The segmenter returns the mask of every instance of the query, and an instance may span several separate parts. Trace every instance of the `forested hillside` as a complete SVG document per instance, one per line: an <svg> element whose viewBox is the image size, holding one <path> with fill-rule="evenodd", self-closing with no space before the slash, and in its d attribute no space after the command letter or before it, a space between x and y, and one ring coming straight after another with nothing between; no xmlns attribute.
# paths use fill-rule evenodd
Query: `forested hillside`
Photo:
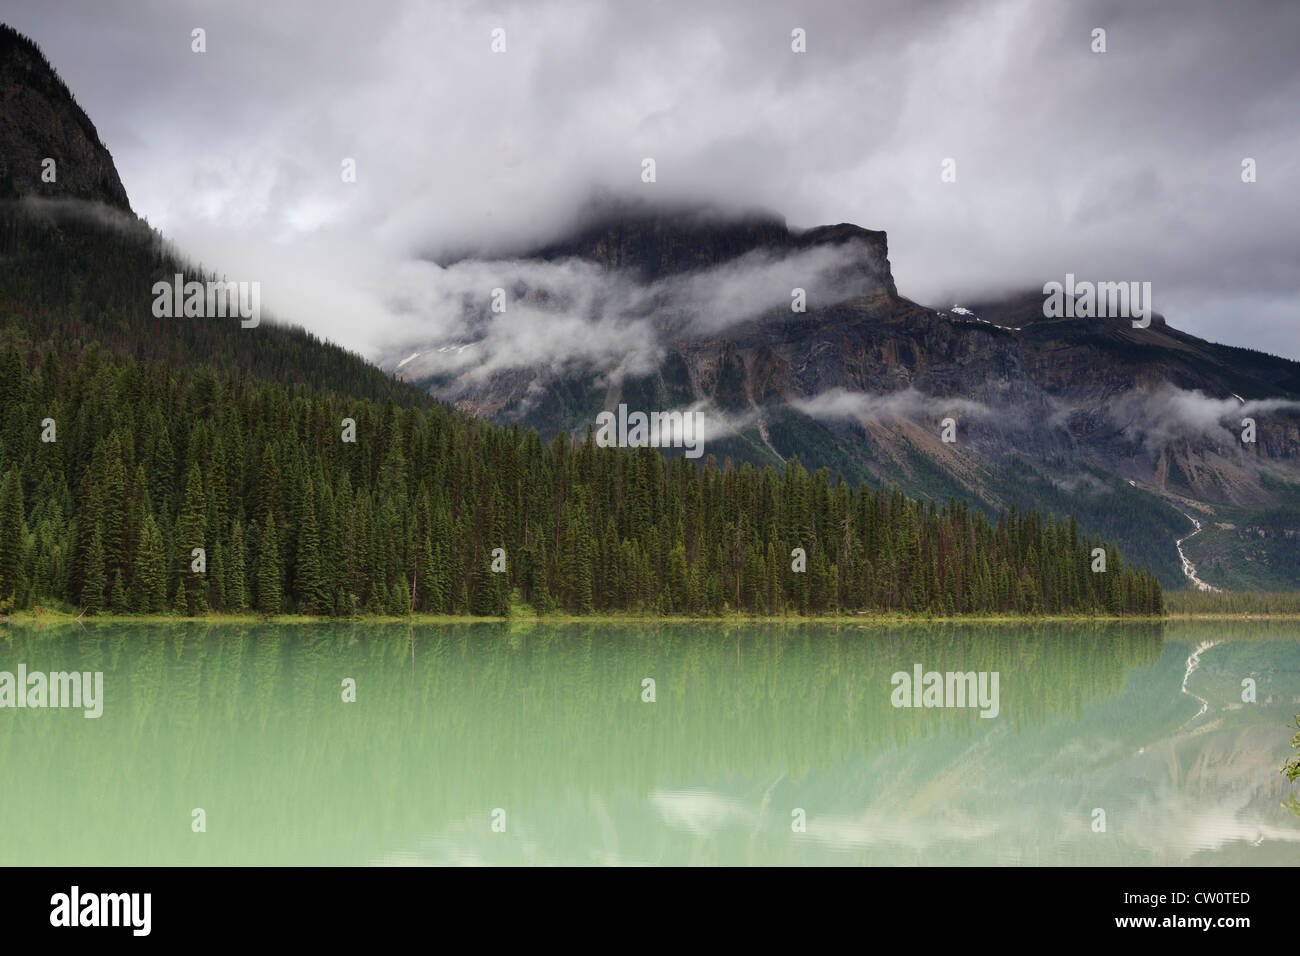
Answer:
<svg viewBox="0 0 1300 956"><path fill-rule="evenodd" d="M36 343L52 342L74 351L95 342L116 355L183 368L196 363L241 370L253 376L290 385L303 384L381 401L390 396L407 405L430 405L433 401L422 391L396 380L361 358L298 327L279 325L264 317L257 329L243 329L237 319L157 318L152 314L153 284L181 272L194 281L209 278L173 252L160 236L140 221L110 209L78 202L29 200L0 202L0 324L16 327Z"/></svg>
<svg viewBox="0 0 1300 956"><path fill-rule="evenodd" d="M966 504L920 504L895 491L854 487L791 461L778 469L665 459L655 449L615 449L493 424L459 413L331 343L268 321L247 329L235 318L155 318L152 285L179 272L203 280L143 223L121 210L82 202L27 199L0 204L0 608L64 607L94 613L298 612L316 615L419 612L497 615L519 600L541 612L709 615L729 612L821 614L871 609L930 613L1045 612L1155 613L1163 608L1159 583L1108 548L1105 573L1093 571L1092 547L1074 527L1012 511L996 524Z"/></svg>
<svg viewBox="0 0 1300 956"><path fill-rule="evenodd" d="M504 614L513 592L540 611L702 614L854 611L1154 613L1163 608L1159 582L1109 548L1105 573L1092 571L1091 547L1074 527L1012 512L994 526L965 504L919 505L894 491L854 488L791 462L780 471L666 460L654 449L610 449L493 425L441 406L404 406L256 379L242 371L139 362L51 335L40 339L12 321L0 343L0 593L20 608L60 601L86 610L188 614L245 610L325 614L434 612ZM806 552L806 571L793 570L795 548ZM345 419L355 420L355 442L345 441ZM194 572L195 548L203 548L205 570Z"/></svg>
<svg viewBox="0 0 1300 956"><path fill-rule="evenodd" d="M578 269L601 289L600 321L638 330L655 348L587 352L580 337L558 349L509 350L484 296L472 297L451 323L415 324L385 351L383 366L465 410L504 425L580 431L600 413L623 403L639 409L701 408L727 423L709 450L760 467L793 459L929 501L968 500L992 520L1009 505L1076 516L1081 526L1118 542L1130 558L1157 574L1166 588L1189 587L1175 542L1188 533L1191 512L1212 517L1223 508L1251 511L1230 523L1255 527L1277 518L1276 508L1292 504L1278 487L1300 484L1300 363L1244 349L1226 348L1177 330L1156 312L1144 328L1115 317L1046 318L1041 287L972 309L929 309L896 292L886 234L843 223L793 234L776 214L730 214L660 202L612 202L596 206L597 228L574 227L555 245L496 253L473 267L494 276L535 323L565 328L577 297L569 269ZM1247 537L1222 540L1204 579L1218 587L1268 590L1293 586L1300 559L1300 527L1290 515L1264 550ZM760 297L777 261L818 292L805 311L793 311L787 286ZM753 305L721 308L690 289L726 288L724 280L753 293ZM794 248L819 250L818 261L838 263L822 277ZM655 302L652 322L622 302ZM958 427L949 441L941 437L941 423L950 416ZM1259 429L1248 441L1239 435L1245 417ZM757 254L770 265L752 269L744 264Z"/></svg>

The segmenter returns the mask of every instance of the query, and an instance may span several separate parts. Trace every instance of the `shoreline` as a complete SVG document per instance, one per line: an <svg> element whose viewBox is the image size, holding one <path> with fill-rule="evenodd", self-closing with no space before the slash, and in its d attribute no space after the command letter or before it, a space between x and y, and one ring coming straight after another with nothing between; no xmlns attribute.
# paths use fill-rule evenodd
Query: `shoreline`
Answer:
<svg viewBox="0 0 1300 956"><path fill-rule="evenodd" d="M752 615L696 616L634 614L542 615L524 612L503 616L447 615L443 614L377 615L342 617L302 615L210 614L188 617L172 614L101 614L84 618L65 612L42 612L23 611L0 618L0 625L51 625L108 623L175 624L380 624L439 625L485 623L528 624L622 624L629 623L734 625L739 624L851 624L871 626L945 623L964 624L1111 623L1158 623L1168 621L1300 621L1300 613L1238 612L1174 613L1122 616L1074 614L1040 615L964 615L878 614L872 613L833 615Z"/></svg>

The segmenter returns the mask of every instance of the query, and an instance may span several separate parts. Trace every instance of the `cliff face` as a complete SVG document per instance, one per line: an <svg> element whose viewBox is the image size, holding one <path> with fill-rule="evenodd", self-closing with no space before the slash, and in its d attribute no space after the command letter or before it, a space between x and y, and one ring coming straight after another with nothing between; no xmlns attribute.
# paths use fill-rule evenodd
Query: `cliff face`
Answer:
<svg viewBox="0 0 1300 956"><path fill-rule="evenodd" d="M994 511L1016 504L1085 517L1084 526L1112 536L1173 587L1185 581L1173 541L1191 529L1187 513L1242 522L1246 511L1300 505L1300 363L1195 339L1153 315L1148 328L1134 329L1128 319L1046 318L1038 290L949 310L927 308L898 295L890 270L886 234L843 224L792 232L778 216L757 215L727 219L681 210L653 213L637 210L586 222L565 238L518 258L536 264L576 261L594 264L613 281L643 289L716 284L720 265L748 261L747 282L804 253L823 249L834 273L816 281L842 294L813 296L805 314L777 304L725 322L673 299L668 311L653 294L657 357L649 374L579 360L517 359L486 374L441 365L441 355L481 347L494 316L472 306L456 343L414 342L389 363L400 375L471 413L551 434L566 429L581 437L599 412L623 403L645 411L701 407L718 423L704 453L761 465L797 457L806 467L828 467L852 480L893 483L922 498L970 498ZM514 294L541 310L530 322L573 322L572 309L534 289L514 288ZM1256 442L1242 442L1240 421L1256 420ZM942 424L949 417L956 423L956 441L943 441Z"/></svg>
<svg viewBox="0 0 1300 956"><path fill-rule="evenodd" d="M1250 400L1300 400L1300 364L1213 344L1178 331L1157 314L1146 329L1134 329L1126 318L1044 318L1042 294L1030 291L970 308L929 309L898 295L890 270L886 234L843 223L794 233L777 217L753 216L727 222L678 212L656 215L640 212L582 227L573 235L522 257L539 263L578 259L643 286L706 271L760 251L775 259L822 247L849 250L837 274L850 294L800 313L771 308L715 329L702 314L658 323L663 358L653 375L628 377L611 368L520 364L485 375L438 375L435 350L426 349L399 372L474 414L550 431L577 428L631 394L650 409L700 402L751 420L754 454L725 442L719 452L762 461L798 456L807 463L845 467L854 477L908 478L893 467L917 451L971 477L1013 454L1099 468L1162 493L1250 507L1279 503L1255 466L1300 466L1300 419L1286 413L1260 417L1254 444L1240 443L1229 428L1198 435L1179 419L1189 402L1226 402L1226 417ZM791 411L815 420L819 437L835 447L813 452L787 428L784 442L771 436L767 421ZM960 441L941 444L935 424L949 415L960 420ZM521 298L561 315L565 307L530 289ZM840 396L830 414L818 398L840 392L863 396L859 402ZM493 317L480 310L466 325L474 337ZM992 490L962 480L964 490L987 496ZM867 444L854 438L864 431L878 439Z"/></svg>
<svg viewBox="0 0 1300 956"><path fill-rule="evenodd" d="M95 128L34 42L5 25L0 25L0 197L38 196L43 198L84 200L104 203L130 213L128 198L109 153L100 140ZM55 182L43 182L44 160L53 158Z"/></svg>
<svg viewBox="0 0 1300 956"><path fill-rule="evenodd" d="M763 213L725 218L716 213L622 205L607 207L589 215L571 236L532 252L527 257L547 261L575 258L599 264L609 270L620 270L647 284L677 275L719 267L756 251L781 256L822 247L837 247L852 243L861 249L861 255L849 268L862 277L877 280L890 296L897 295L889 265L886 234L845 223L819 227L802 233L791 231L782 218Z"/></svg>

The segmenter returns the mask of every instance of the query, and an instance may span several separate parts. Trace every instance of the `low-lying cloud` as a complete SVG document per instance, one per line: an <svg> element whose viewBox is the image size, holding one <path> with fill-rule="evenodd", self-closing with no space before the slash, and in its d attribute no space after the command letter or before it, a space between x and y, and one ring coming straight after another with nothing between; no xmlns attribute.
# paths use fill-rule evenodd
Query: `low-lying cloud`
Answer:
<svg viewBox="0 0 1300 956"><path fill-rule="evenodd" d="M1209 397L1199 390L1184 390L1165 383L1152 390L1133 389L1111 400L1107 406L1110 417L1125 435L1141 442L1149 448L1159 449L1174 441L1208 439L1239 442L1242 419L1251 417L1259 424L1265 417L1274 414L1300 412L1300 402L1282 399L1244 400L1234 396L1223 398Z"/></svg>
<svg viewBox="0 0 1300 956"><path fill-rule="evenodd" d="M555 374L583 366L609 372L610 377L648 374L660 363L667 343L689 336L709 335L750 319L791 314L792 289L806 289L808 309L845 300L872 288L872 281L849 268L866 261L869 251L862 243L846 243L835 246L819 246L785 255L759 250L714 268L642 284L626 273L607 270L593 262L574 258L553 262L525 259L501 261L468 260L444 267L428 262L410 264L401 274L401 287L389 300L390 307L408 315L408 324L384 352L388 367L401 363L400 374L408 379L453 378L466 385L507 369L527 368ZM504 311L492 312L494 289L502 290Z"/></svg>
<svg viewBox="0 0 1300 956"><path fill-rule="evenodd" d="M877 393L851 391L841 388L830 389L808 398L791 399L790 403L795 409L814 418L824 420L885 421L893 419L919 420L936 419L951 415L979 419L987 417L990 411L986 405L968 399L929 395L911 387L893 392Z"/></svg>
<svg viewBox="0 0 1300 956"><path fill-rule="evenodd" d="M1294 318L1300 279L1300 127L1294 121L1300 66L1294 51L1300 6L1269 0L1164 0L1078 3L835 0L594 4L586 0L394 1L383 8L341 2L156 0L7 0L4 19L40 43L110 147L133 206L210 270L261 282L267 305L284 318L374 357L412 318L386 306L396 273L423 250L552 236L594 191L776 209L800 226L847 221L888 231L898 290L916 301L945 303L1074 274L1152 281L1155 309L1194 334L1298 357ZM1079 125L1118 148L1062 150ZM207 30L207 53L191 52L190 30ZM640 180L645 157L658 161L655 184ZM1093 53L1092 32L1106 28L1110 49ZM792 29L806 30L806 53L791 50ZM1259 165L1255 183L1241 181L1246 156ZM356 159L356 182L339 178L345 158ZM492 52L492 30L505 30L506 52ZM956 179L940 179L950 158Z"/></svg>

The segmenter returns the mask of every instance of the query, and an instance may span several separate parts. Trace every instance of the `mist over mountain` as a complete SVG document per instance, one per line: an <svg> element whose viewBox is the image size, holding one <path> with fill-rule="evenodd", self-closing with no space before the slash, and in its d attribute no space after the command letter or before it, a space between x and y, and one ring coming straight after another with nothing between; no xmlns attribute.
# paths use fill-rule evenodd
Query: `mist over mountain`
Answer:
<svg viewBox="0 0 1300 956"><path fill-rule="evenodd" d="M964 0L660 0L652 5L539 0L265 4L262 0L8 0L0 30L0 711L0 860L69 870L9 923L166 936L207 924L224 888L188 893L85 883L84 866L209 867L474 865L1265 866L1293 861L1300 843L1300 339L1288 335L1300 286L1300 125L1289 119L1300 76L1289 40L1300 10L1268 17L1267 0L1088 0L1087 5ZM1267 924L1266 893L1194 884L1196 908L1116 874L1066 894L1029 874L1043 905L1015 886L952 892L904 892L919 922L995 920L1034 933L1008 905L1078 925L1128 927ZM245 892L225 923L239 937L256 914L297 941L316 924L314 876L293 874L273 893Z"/></svg>
<svg viewBox="0 0 1300 956"><path fill-rule="evenodd" d="M228 284L190 263L106 187L87 193L84 176L25 180L20 169L15 192L0 203L0 615L14 611L202 616L212 612L304 613L313 616L448 614L500 617L522 604L542 614L638 613L714 617L734 612L805 615L898 610L977 613L1059 611L1153 616L1164 609L1161 583L1097 535L1030 511L993 521L962 503L927 507L893 489L846 485L792 464L779 475L666 460L651 449L608 448L496 425L453 409L333 344L242 310L245 283L231 282L242 311L230 313L215 293ZM544 277L559 268L595 315L616 298L624 311L611 325L641 324L652 335L676 336L693 327L700 302L714 303L718 328L747 313L793 272L816 274L825 288L890 295L883 245L873 235L847 227L797 234L765 221L715 235L712 224L660 222L632 232L596 226L573 248L555 248L533 268ZM15 112L5 138L31 163L34 144L97 170L108 154L86 150L76 104L66 95L47 111ZM28 39L16 36L5 55L35 72L27 87L62 91L57 75ZM630 260L641 269L611 292L604 288ZM1099 548L1113 573L1092 574L1088 557ZM782 556L805 554L806 574ZM573 308L576 302L549 298L538 304Z"/></svg>
<svg viewBox="0 0 1300 956"><path fill-rule="evenodd" d="M183 366L206 362L219 369L241 369L257 376L289 384L343 387L352 394L372 398L397 397L405 403L430 404L427 400L354 354L299 327L278 323L269 314L255 344L236 321L164 320L153 314L154 283L179 274L199 282L215 276L134 214L109 152L71 92L33 40L0 23L0 318L29 345L44 342L76 353L94 343L114 355ZM46 157L55 160L50 182L42 178Z"/></svg>
<svg viewBox="0 0 1300 956"><path fill-rule="evenodd" d="M794 232L773 214L612 203L562 237L504 259L456 258L435 277L445 327L437 338L415 337L394 348L382 365L457 407L495 421L583 435L601 413L619 408L702 411L708 454L763 466L796 458L811 468L827 467L853 480L893 483L921 496L969 498L995 511L1015 504L1083 514L1161 572L1167 587L1186 582L1175 542L1192 531L1191 518L1241 531L1237 543L1203 555L1211 583L1222 565L1234 563L1260 585L1284 586L1296 570L1300 476L1300 364L1263 353L1217 345L1180 331L1157 313L1140 329L1128 317L1046 318L1042 290L932 309L900 295L891 273L886 233L843 223ZM955 441L942 440L947 418L955 424ZM1249 441L1242 441L1246 419L1254 422Z"/></svg>
<svg viewBox="0 0 1300 956"><path fill-rule="evenodd" d="M1292 54L1300 7L1271 0L1163 0L1042 4L989 0L978 9L960 0L905 0L717 3L668 0L642 8L553 0L492 4L393 0L382 18L366 7L332 4L328 15L288 17L276 4L174 0L122 26L122 2L8 0L3 19L41 42L109 145L134 208L201 262L262 283L266 301L319 335L373 358L417 324L440 323L441 312L413 309L449 251L503 259L573 231L591 194L775 212L801 227L846 221L890 232L892 273L905 296L938 308L1028 288L1065 275L1152 281L1157 309L1202 338L1300 359L1294 321L1300 248L1300 134L1292 106L1300 94L1300 62ZM189 30L207 28L207 52L191 52ZM1107 28L1109 52L1093 53L1091 31ZM507 28L507 52L491 51L491 30ZM791 30L806 29L807 53L791 51ZM645 157L658 161L657 182L640 181ZM356 182L340 181L342 159L356 159ZM1257 162L1256 182L1241 181L1246 156ZM940 179L947 158L956 161L956 181Z"/></svg>
<svg viewBox="0 0 1300 956"><path fill-rule="evenodd" d="M563 228L486 245L451 246L408 266L388 305L412 322L379 363L409 386L308 333L269 324L255 339L229 323L160 320L148 312L153 281L192 267L133 215L109 155L88 119L33 43L8 30L5 34L3 167L8 195L4 255L11 266L0 294L30 341L95 341L139 360L246 368L265 378L420 406L434 398L492 422L582 438L602 414L624 406L645 411L690 411L703 415L705 451L719 462L777 465L790 461L936 501L969 499L991 518L1014 506L1077 516L1083 529L1117 539L1131 558L1157 572L1166 586L1187 586L1184 557L1215 587L1290 587L1300 567L1300 365L1282 358L1206 342L1153 315L1144 329L1123 318L1047 318L1038 289L932 307L910 300L895 282L886 232L845 222L795 229L774 212L725 203L633 201L607 193L571 209ZM46 152L59 172L50 183L38 176Z"/></svg>

